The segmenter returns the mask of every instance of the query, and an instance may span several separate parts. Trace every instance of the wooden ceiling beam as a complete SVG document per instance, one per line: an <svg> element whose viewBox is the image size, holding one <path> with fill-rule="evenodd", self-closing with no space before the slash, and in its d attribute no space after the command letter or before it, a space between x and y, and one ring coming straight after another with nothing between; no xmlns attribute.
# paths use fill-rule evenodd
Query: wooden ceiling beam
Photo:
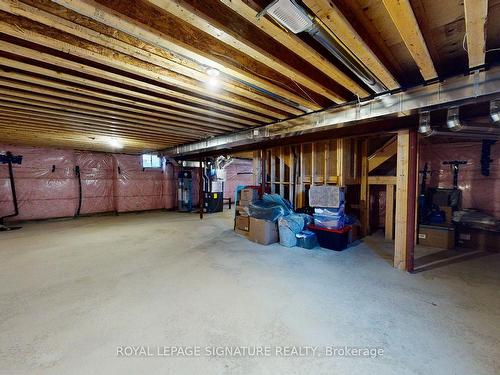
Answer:
<svg viewBox="0 0 500 375"><path fill-rule="evenodd" d="M221 23L214 18L202 13L188 3L182 0L177 0L174 2L167 0L148 0L148 2L188 23L194 27L231 46L239 51L264 64L275 71L283 73L298 83L323 96L337 103L344 102L346 99L319 83L315 81L302 72L294 68L285 62L279 60L274 56L251 42L245 39L245 36L238 34ZM363 92L363 96L367 96L367 92L362 89L358 85L358 89ZM348 79L346 75L344 79Z"/></svg>
<svg viewBox="0 0 500 375"><path fill-rule="evenodd" d="M145 132L148 128L143 125L124 121L116 121L100 118L96 116L83 115L78 113L56 109L49 109L39 104L36 106L32 104L27 105L25 102L14 97L4 96L0 101L0 105L4 111L8 111L14 113L21 113L27 115L34 115L50 117L56 120L59 119L77 122L106 126L111 126L117 129L121 127L126 128L137 129ZM180 132L177 130L170 128L162 128L160 133L175 135L180 138L193 139L200 139L208 136L202 132L190 132L186 131Z"/></svg>
<svg viewBox="0 0 500 375"><path fill-rule="evenodd" d="M35 138L29 129L21 129L17 130L9 128L0 125L0 136L4 142L8 144L29 145L40 147L52 147L101 151L108 152L115 152L144 153L159 150L167 146L167 143L138 141L126 139L122 142L124 147L118 150L109 145L109 141L110 137L104 136L98 136L93 141L83 135L78 135L71 132L64 132L40 133Z"/></svg>
<svg viewBox="0 0 500 375"><path fill-rule="evenodd" d="M187 141L177 138L155 136L139 135L132 132L111 130L91 128L88 126L84 126L46 119L40 119L36 121L17 116L2 115L1 123L7 126L12 126L15 128L24 128L29 129L36 133L39 131L70 131L81 134L86 134L89 139L97 135L102 135L104 136L126 138L141 141L157 141L175 143Z"/></svg>
<svg viewBox="0 0 500 375"><path fill-rule="evenodd" d="M339 69L313 48L304 42L294 34L280 27L265 17L257 18L257 12L244 1L240 0L218 0L229 8L243 17L249 22L260 29L275 40L283 45L320 70L330 78L346 88L353 93L360 97L365 97L369 95L368 92ZM160 2L165 3L161 0L149 0L154 3Z"/></svg>
<svg viewBox="0 0 500 375"><path fill-rule="evenodd" d="M363 63L386 87L392 90L400 88L400 86L390 71L384 65L377 56L370 48L334 3L328 0L304 0L304 4L310 8L324 25L349 49L351 53ZM220 0L225 3L230 0ZM241 0L235 0L240 4Z"/></svg>
<svg viewBox="0 0 500 375"><path fill-rule="evenodd" d="M178 63L156 55L139 48L75 23L53 14L44 11L20 2L12 2L8 3L0 3L0 10L44 24L68 34L74 35L80 38L138 59L149 64L153 64L171 72L171 77L164 76L172 81L172 83L181 87L186 87L205 96L224 97L216 92L207 87L206 82L208 77L205 71L201 72L190 67L186 67ZM257 102L263 103L267 106L274 107L295 115L299 115L305 112L290 106L282 103L270 97L255 93L254 91L240 87L221 77L220 82L220 88L229 92ZM228 97L237 103L242 100L235 99ZM195 80L199 82L192 82Z"/></svg>
<svg viewBox="0 0 500 375"><path fill-rule="evenodd" d="M199 114L203 114L207 116L207 120L213 117L231 121L239 122L246 121L250 124L268 122L270 119L257 115L250 115L245 119L240 119L237 115L214 111L212 110L178 102L162 97L154 96L154 94L164 95L160 87L156 87L154 93L149 90L150 94L146 94L133 90L135 84L124 77L126 79L118 78L122 81L121 83L127 82L127 87L132 88L130 89L112 85L112 78L106 75L104 71L51 55L19 46L0 40L0 50L4 45L13 54L35 60L41 62L49 63L57 67L63 67L74 70L76 75L55 72L51 70L47 75L55 78L64 77L64 79L69 78L69 82L85 82L84 84L106 89L108 91L120 93L131 96L139 97L148 101L162 103L180 111L185 110ZM6 65L11 66L15 68L24 64L18 63L13 64L4 58L0 58L1 61L6 61ZM79 77L77 72L80 72L91 75L93 79L91 80ZM100 77L106 79L111 83L102 83L97 81ZM37 69L37 71L42 71L42 69Z"/></svg>
<svg viewBox="0 0 500 375"><path fill-rule="evenodd" d="M200 139L199 137L181 134L170 131L161 131L150 129L149 130L132 126L125 127L115 124L96 123L85 120L43 113L35 110L22 110L10 108L5 102L0 102L0 111L3 119L14 118L35 124L44 122L46 123L59 124L65 126L72 126L76 129L84 130L91 133L94 132L105 131L118 134L127 134L132 135L139 139L164 139L175 140L179 142L187 142Z"/></svg>
<svg viewBox="0 0 500 375"><path fill-rule="evenodd" d="M486 26L488 11L488 0L464 0L465 19L466 29L467 49L469 64L469 68L474 68L485 64L486 40Z"/></svg>
<svg viewBox="0 0 500 375"><path fill-rule="evenodd" d="M251 120L246 120L222 114L212 113L209 115L203 111L199 114L172 108L172 101L159 97L152 96L139 92L73 75L55 71L38 66L0 56L0 65L20 70L26 73L18 73L11 70L7 70L0 68L3 76L10 77L28 82L56 88L72 92L81 93L88 95L144 108L153 111L154 115L159 116L169 116L165 118L172 118L182 120L196 121L203 126L214 127L219 124L237 128L243 128L245 124L249 126L260 124ZM50 78L49 80L39 78L33 76L28 73L35 73ZM0 40L0 47L12 45L13 44L5 43ZM72 84L58 82L60 79ZM155 105L150 103L156 103L163 104L163 106ZM27 54L30 49L23 49ZM112 93L119 94L126 96L112 95ZM102 89L109 94L102 93ZM75 83L82 86L74 86ZM98 89L99 91L91 90Z"/></svg>
<svg viewBox="0 0 500 375"><path fill-rule="evenodd" d="M392 20L399 32L406 46L418 67L422 76L426 81L436 78L437 74L431 57L409 0L382 0L382 1Z"/></svg>
<svg viewBox="0 0 500 375"><path fill-rule="evenodd" d="M221 129L203 128L198 125L181 123L173 121L158 120L151 117L138 115L131 113L124 113L120 111L112 110L93 105L83 104L71 96L65 95L63 97L70 100L62 100L53 96L53 91L42 89L28 85L24 85L0 78L0 93L13 97L17 97L21 102L24 99L29 99L37 101L32 103L51 103L46 106L54 109L53 104L60 105L62 109L72 110L79 113L86 114L93 114L112 119L118 119L135 122L150 126L166 126L181 130L197 131L204 134L220 134L225 131Z"/></svg>
<svg viewBox="0 0 500 375"><path fill-rule="evenodd" d="M6 88L22 90L22 93L37 100L50 102L88 109L94 109L99 113L105 113L122 115L129 118L142 120L155 123L161 123L194 129L201 129L200 123L182 121L173 117L165 119L149 112L141 109L107 102L102 100L95 100L90 97L82 95L70 94L63 91L46 88L43 86L35 85L12 79L0 78L0 85ZM223 131L229 131L237 129L232 127L222 126L213 127L207 126L202 127L209 132L219 133ZM94 104L97 106L83 106L79 103ZM70 100L63 101L58 99L61 98Z"/></svg>
<svg viewBox="0 0 500 375"><path fill-rule="evenodd" d="M111 50L95 45L91 46L81 41L89 50L62 40L62 34L58 33L61 39L55 39L46 35L50 31L46 27L43 35L30 29L36 25L29 25L29 20L17 20L24 24L5 22L6 14L0 14L0 28L5 34L43 46L51 48L70 55L99 63L105 66L124 71L154 81L172 85L172 80L167 78L168 71L164 69L157 69L150 64L140 63L135 59ZM246 101L240 101L231 96L214 94L214 98L220 101L224 100L229 104L224 104L157 85L127 76L96 68L88 65L78 64L86 71L90 71L94 75L98 71L100 76L123 84L131 85L164 95L208 108L265 122L269 122L273 119L286 119L286 115L274 111ZM185 89L200 91L195 83ZM45 54L47 62L51 62L54 58L49 54ZM63 59L67 61L63 66L74 65L74 61ZM199 82L199 86L206 85ZM232 107L229 103L238 107Z"/></svg>
<svg viewBox="0 0 500 375"><path fill-rule="evenodd" d="M95 1L91 0L52 0L56 3L73 11L90 18L96 21L114 28L122 32L167 51L193 60L202 65L219 69L222 73L243 81L289 100L297 103L307 108L315 110L321 109L321 107L311 101L284 88L277 84L272 83L268 80L252 73L241 67L229 64L226 60L215 56L172 37L163 32L129 17ZM155 19L153 14L150 18L147 13L144 18ZM180 58L181 63L186 59Z"/></svg>

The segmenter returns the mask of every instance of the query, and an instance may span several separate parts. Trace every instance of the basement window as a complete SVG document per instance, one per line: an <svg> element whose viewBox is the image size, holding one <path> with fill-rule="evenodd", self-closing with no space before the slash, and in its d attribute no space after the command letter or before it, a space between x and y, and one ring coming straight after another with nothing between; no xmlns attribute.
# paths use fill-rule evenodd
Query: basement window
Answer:
<svg viewBox="0 0 500 375"><path fill-rule="evenodd" d="M142 164L143 168L161 168L161 159L162 158L157 155L153 154L143 154L142 157Z"/></svg>

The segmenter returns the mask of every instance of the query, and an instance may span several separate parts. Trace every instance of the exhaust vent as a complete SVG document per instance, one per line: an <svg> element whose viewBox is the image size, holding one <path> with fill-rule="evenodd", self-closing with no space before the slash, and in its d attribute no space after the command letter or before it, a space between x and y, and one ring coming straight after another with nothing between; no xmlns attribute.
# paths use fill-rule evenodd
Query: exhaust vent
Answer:
<svg viewBox="0 0 500 375"><path fill-rule="evenodd" d="M276 20L280 24L284 26L295 34L302 32L312 27L313 23L311 19L304 10L300 7L292 0L276 0L263 10L259 15L267 14Z"/></svg>

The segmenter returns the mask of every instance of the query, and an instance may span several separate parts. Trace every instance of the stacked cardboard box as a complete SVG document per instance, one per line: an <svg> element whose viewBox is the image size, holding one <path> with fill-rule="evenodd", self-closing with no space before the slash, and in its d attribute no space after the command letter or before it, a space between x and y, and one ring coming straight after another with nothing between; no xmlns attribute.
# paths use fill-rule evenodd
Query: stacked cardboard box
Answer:
<svg viewBox="0 0 500 375"><path fill-rule="evenodd" d="M237 203L235 215L235 225L234 227L236 232L247 237L251 236L250 235L250 228L249 205L258 199L258 190L254 188L245 188L240 191Z"/></svg>

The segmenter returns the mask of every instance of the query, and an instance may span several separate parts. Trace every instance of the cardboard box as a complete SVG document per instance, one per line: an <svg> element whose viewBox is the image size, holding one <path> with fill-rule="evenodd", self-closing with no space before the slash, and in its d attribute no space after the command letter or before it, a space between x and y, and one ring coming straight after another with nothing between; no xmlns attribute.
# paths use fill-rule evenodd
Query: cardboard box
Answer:
<svg viewBox="0 0 500 375"><path fill-rule="evenodd" d="M238 206L244 207L248 207L252 202L253 204L253 201L245 200L240 199L238 202Z"/></svg>
<svg viewBox="0 0 500 375"><path fill-rule="evenodd" d="M237 229L248 232L250 227L249 217L247 216L237 216L235 219L235 225L236 229Z"/></svg>
<svg viewBox="0 0 500 375"><path fill-rule="evenodd" d="M420 225L419 228L418 238L418 242L420 245L445 249L453 249L455 245L455 234L454 227L450 225Z"/></svg>
<svg viewBox="0 0 500 375"><path fill-rule="evenodd" d="M239 215L244 216L249 216L249 207L247 206L243 206L239 205L235 207Z"/></svg>
<svg viewBox="0 0 500 375"><path fill-rule="evenodd" d="M236 233L247 238L249 238L250 232L241 230L237 228L234 229L235 233Z"/></svg>
<svg viewBox="0 0 500 375"><path fill-rule="evenodd" d="M477 229L473 229L464 227L458 227L458 234L457 245L460 247L475 249L475 250L500 252L500 233L491 231Z"/></svg>
<svg viewBox="0 0 500 375"><path fill-rule="evenodd" d="M278 242L279 237L278 234L278 228L277 224L269 221L254 218L250 216L250 234L249 239L254 242L264 245L267 245Z"/></svg>
<svg viewBox="0 0 500 375"><path fill-rule="evenodd" d="M240 198L239 196L240 202L242 201L249 202L245 205L247 205L258 199L258 189L246 188L240 191Z"/></svg>

